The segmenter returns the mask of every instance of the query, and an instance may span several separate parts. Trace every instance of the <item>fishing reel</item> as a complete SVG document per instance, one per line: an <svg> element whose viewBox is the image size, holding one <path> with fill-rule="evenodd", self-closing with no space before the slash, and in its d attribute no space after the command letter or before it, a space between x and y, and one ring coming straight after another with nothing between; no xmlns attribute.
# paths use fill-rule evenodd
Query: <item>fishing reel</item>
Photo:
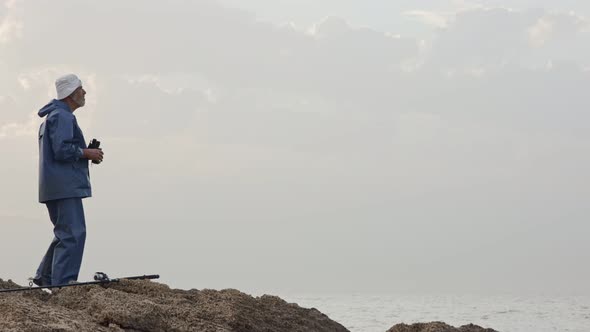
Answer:
<svg viewBox="0 0 590 332"><path fill-rule="evenodd" d="M104 282L110 281L110 279L106 273L102 272L96 272L94 275L94 279L95 281Z"/></svg>

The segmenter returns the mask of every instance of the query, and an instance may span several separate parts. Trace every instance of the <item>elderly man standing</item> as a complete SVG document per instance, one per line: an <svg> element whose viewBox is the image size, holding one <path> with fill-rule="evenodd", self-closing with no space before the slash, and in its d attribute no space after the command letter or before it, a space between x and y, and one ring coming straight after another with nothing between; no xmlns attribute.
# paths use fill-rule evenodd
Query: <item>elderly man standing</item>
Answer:
<svg viewBox="0 0 590 332"><path fill-rule="evenodd" d="M54 227L54 237L32 281L39 286L66 284L77 280L82 260L86 235L85 219L82 198L91 197L91 188L89 176L88 161L102 162L104 155L101 149L88 149L82 132L73 113L85 104L85 91L79 78L75 75L71 74L56 79L57 99L52 100L37 113L41 117L45 117L45 121L41 124L39 132L39 201L47 206L50 219Z"/></svg>

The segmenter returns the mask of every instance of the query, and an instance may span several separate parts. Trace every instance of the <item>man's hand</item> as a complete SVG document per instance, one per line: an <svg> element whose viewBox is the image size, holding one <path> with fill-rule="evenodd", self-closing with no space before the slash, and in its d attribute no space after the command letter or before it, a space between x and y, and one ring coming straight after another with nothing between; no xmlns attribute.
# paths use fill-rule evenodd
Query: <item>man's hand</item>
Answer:
<svg viewBox="0 0 590 332"><path fill-rule="evenodd" d="M104 152L103 154L102 149L83 149L83 157L90 160L95 161L98 163L102 163L104 156Z"/></svg>

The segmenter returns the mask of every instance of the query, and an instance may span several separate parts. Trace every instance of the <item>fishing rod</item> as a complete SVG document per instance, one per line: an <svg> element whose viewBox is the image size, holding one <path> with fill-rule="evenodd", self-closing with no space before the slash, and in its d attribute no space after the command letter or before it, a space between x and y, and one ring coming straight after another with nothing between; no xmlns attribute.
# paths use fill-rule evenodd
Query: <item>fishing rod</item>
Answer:
<svg viewBox="0 0 590 332"><path fill-rule="evenodd" d="M97 272L94 276L94 281L84 282L76 282L67 284L53 285L32 287L32 281L29 286L30 287L25 287L9 289L0 289L0 293L6 293L23 292L41 289L48 289L61 288L81 286L92 285L101 285L120 282L122 280L148 280L159 279L160 275L149 275L135 276L116 278L110 279L105 273L101 272Z"/></svg>

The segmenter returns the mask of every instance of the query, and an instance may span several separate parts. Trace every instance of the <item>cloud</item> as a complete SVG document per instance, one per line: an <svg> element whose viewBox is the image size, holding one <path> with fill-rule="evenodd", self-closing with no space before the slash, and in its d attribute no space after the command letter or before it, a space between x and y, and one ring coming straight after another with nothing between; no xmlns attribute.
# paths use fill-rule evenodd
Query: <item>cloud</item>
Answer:
<svg viewBox="0 0 590 332"><path fill-rule="evenodd" d="M22 122L16 123L17 122L9 123L4 122L4 124L0 123L0 140L8 137L13 138L24 137L29 138L36 135L38 128L38 122L35 114L28 114L28 121L23 123ZM0 101L0 107L3 105Z"/></svg>
<svg viewBox="0 0 590 332"><path fill-rule="evenodd" d="M17 39L21 38L23 32L24 24L17 6L18 0L8 0L4 2L4 6L0 8L0 48L12 42Z"/></svg>
<svg viewBox="0 0 590 332"><path fill-rule="evenodd" d="M590 39L590 21L587 19L574 13L545 13L530 29L531 44L535 47L537 52L543 55L546 59L553 60L565 60L574 61L584 65L590 64L590 46L584 41Z"/></svg>
<svg viewBox="0 0 590 332"><path fill-rule="evenodd" d="M584 64L589 62L588 57L590 46L584 42L589 36L586 32L587 20L577 15L570 13L554 13L541 10L523 10L519 11L500 8L476 9L458 12L452 22L448 24L447 28L439 30L428 56L428 63L436 67L456 68L487 67L491 68L511 64L522 66L543 66L550 60L564 61L572 61Z"/></svg>
<svg viewBox="0 0 590 332"><path fill-rule="evenodd" d="M553 23L545 18L540 18L537 23L530 27L528 31L530 39L530 43L535 47L540 47L544 45L551 36L553 29Z"/></svg>
<svg viewBox="0 0 590 332"><path fill-rule="evenodd" d="M164 15L176 18L172 24L158 25L155 11L149 6L137 8L113 2L105 2L96 15L87 14L94 5L71 1L67 3L80 13L74 20L89 22L83 34L73 31L70 38L81 41L79 45L64 42L52 47L43 36L69 34L67 25L43 23L60 9L46 4L47 15L37 16L39 11L27 11L31 22L40 22L8 52L8 61L18 67L17 79L23 90L18 99L42 92L41 99L53 96L53 79L60 72L71 71L94 75L95 85L89 91L91 119L93 126L109 126L105 131L125 136L126 128L133 128L132 132L147 134L171 134L199 125L199 112L230 114L255 127L252 117L273 114L255 111L259 109L282 110L285 117L296 117L293 112L303 109L314 115L338 110L342 114L362 109L366 115L356 115L350 118L386 117L389 112L402 113L414 110L427 111L427 106L421 106L421 96L440 96L449 80L459 87L470 89L471 79L494 79L502 87L501 79L512 80L510 67L528 63L534 46L546 50L555 40L584 30L584 20L572 15L559 15L538 11L513 11L505 9L461 9L453 20L446 20L421 68L417 66L410 72L403 72L404 64L419 58L418 41L409 38L395 37L369 28L355 27L342 18L328 17L316 24L311 35L295 29L258 22L250 14L216 6L213 2L170 7ZM104 27L99 24L109 5L117 13L109 19L109 29L119 32L104 39ZM20 48L33 43L41 49L60 49L39 57ZM544 69L549 61L560 63L559 56L535 57ZM415 11L407 13L438 17L444 17L434 12ZM537 73L526 71L517 74L535 81ZM442 105L447 105L453 98L466 99L449 92ZM22 110L38 108L38 105L20 105ZM247 135L247 130L236 127L233 132ZM202 19L188 20L189 15L197 15ZM134 25L130 26L126 20L133 16ZM262 145L262 140L252 137L252 141ZM111 49L124 49L126 52L112 52ZM76 63L66 67L62 63ZM319 129L314 135L321 137ZM452 74L445 77L441 72Z"/></svg>
<svg viewBox="0 0 590 332"><path fill-rule="evenodd" d="M345 34L349 32L352 28L346 20L342 18L333 16L328 16L322 20L318 23L313 25L310 30L312 34L320 38L324 36L332 36Z"/></svg>
<svg viewBox="0 0 590 332"><path fill-rule="evenodd" d="M198 13L203 19L154 27L155 14L148 5L137 10L119 4L108 3L119 11L110 21L110 28L119 32L106 40L91 21L100 20L101 15L75 18L90 22L84 36L73 33L72 38L82 40L79 56L70 57L78 51L63 43L63 52L48 54L42 61L56 64L51 69L35 70L40 64L37 57L19 51L22 61L10 60L25 67L17 78L28 95L43 91L48 97L53 95L53 79L59 72L70 71L86 73L95 72L96 85L88 92L96 107L89 111L93 126L109 126L105 133L124 135L130 127L135 134L172 134L199 125L199 112L216 112L233 115L244 123L252 123L252 116L271 115L254 111L260 109L283 110L283 116L290 117L299 109L315 114L337 111L344 113L364 109L366 116L385 117L389 109L396 113L414 110L428 111L419 102L421 96L440 95L440 85L447 86L449 77L458 86L470 89L471 78L481 79L507 71L501 66L518 66L531 57L531 39L550 45L555 31L562 31L559 36L581 29L583 20L571 15L558 16L541 11L520 12L503 9L461 9L439 34L421 67L416 67L410 72L403 72L404 63L416 60L419 55L418 41L389 35L369 28L355 27L339 17L328 17L315 25L312 35L287 27L279 27L255 21L254 16L206 3L178 9L171 6L169 15L182 18L189 13ZM67 27L58 24L43 32L31 26L31 35L24 36L23 44L44 43L43 34L62 35ZM195 32L183 38L169 38L165 36L177 36L188 30ZM248 130L235 127L232 132L248 136ZM542 62L545 69L548 59L559 64L559 58L548 57ZM135 25L130 28L125 19L133 16ZM82 61L79 65L67 67L59 64ZM451 93L442 105L453 98L466 99ZM216 14L224 20L211 20L209 14ZM122 48L126 52L108 52L112 48ZM253 143L262 144L262 139L251 137ZM524 72L525 77L535 77L535 72ZM215 40L210 38L210 30L218 34ZM89 6L72 1L70 6ZM452 74L446 78L440 75L440 71ZM123 47L132 39L133 48ZM513 79L500 75L498 79ZM47 11L57 10L49 5ZM139 38L128 38L136 33Z"/></svg>
<svg viewBox="0 0 590 332"><path fill-rule="evenodd" d="M9 123L0 127L0 139L7 137L17 137L21 136L30 137L36 133L36 127L35 129L36 122L30 122L29 124Z"/></svg>
<svg viewBox="0 0 590 332"><path fill-rule="evenodd" d="M124 78L130 85L141 84L150 84L155 86L162 91L168 94L174 95L178 95L188 90L201 91L207 98L207 102L216 103L218 93L212 82L210 82L204 77L198 75L187 73L177 73L164 76L159 76L151 74L145 74L137 76L129 75L124 76Z"/></svg>
<svg viewBox="0 0 590 332"><path fill-rule="evenodd" d="M9 9L15 8L18 2L22 0L6 0L4 4L5 7Z"/></svg>
<svg viewBox="0 0 590 332"><path fill-rule="evenodd" d="M587 30L590 25L590 21L573 13L547 13L539 18L536 24L529 28L529 33L533 46L541 47L550 42L557 43L565 41L580 40L586 37L588 37Z"/></svg>
<svg viewBox="0 0 590 332"><path fill-rule="evenodd" d="M0 109L2 109L2 120L0 120L0 126L20 120L24 120L24 118L20 117L16 108L16 102L13 97L7 96L0 96Z"/></svg>
<svg viewBox="0 0 590 332"><path fill-rule="evenodd" d="M436 12L420 10L413 10L404 12L404 16L405 16L423 23L429 25L439 28L447 27L448 22L449 18L443 15Z"/></svg>
<svg viewBox="0 0 590 332"><path fill-rule="evenodd" d="M22 37L23 23L15 18L11 17L5 17L0 23L0 44L6 44L18 38Z"/></svg>
<svg viewBox="0 0 590 332"><path fill-rule="evenodd" d="M160 137L177 134L193 126L198 112L207 109L212 103L211 92L193 88L189 85L176 85L173 78L165 78L154 75L142 75L138 76L120 75L109 76L104 75L97 77L97 92L88 88L88 94L94 94L97 99L96 110L92 115L93 126L101 128L101 134L105 136L113 136L121 138L134 137L147 141L156 140Z"/></svg>

